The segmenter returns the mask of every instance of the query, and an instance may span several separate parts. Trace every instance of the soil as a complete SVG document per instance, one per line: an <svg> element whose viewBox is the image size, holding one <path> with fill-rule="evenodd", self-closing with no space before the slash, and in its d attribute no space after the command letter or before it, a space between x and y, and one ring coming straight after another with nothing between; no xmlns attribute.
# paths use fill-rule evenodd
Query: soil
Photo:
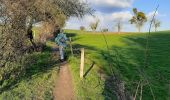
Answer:
<svg viewBox="0 0 170 100"><path fill-rule="evenodd" d="M70 66L66 63L68 62L65 62L61 64L60 67L59 76L57 80L56 79L55 87L53 91L54 100L74 100L74 95L73 86L72 79L69 67Z"/></svg>

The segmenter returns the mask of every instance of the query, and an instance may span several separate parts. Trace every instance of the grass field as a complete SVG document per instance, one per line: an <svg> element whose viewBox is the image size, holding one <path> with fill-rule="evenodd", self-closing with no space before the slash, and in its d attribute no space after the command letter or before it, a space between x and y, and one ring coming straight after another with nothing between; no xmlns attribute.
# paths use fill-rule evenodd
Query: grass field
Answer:
<svg viewBox="0 0 170 100"><path fill-rule="evenodd" d="M84 68L85 78L80 80L79 76L80 54L76 51L74 57L69 56L68 62L70 63L72 76L74 84L74 90L77 100L116 100L114 84L113 80L110 79L111 73L109 64L112 64L112 68L115 73L119 73L119 79L122 80L125 85L126 90L128 91L129 95L134 95L136 90L137 84L141 79L145 85L143 87L143 100L153 100L150 88L151 87L153 91L156 100L170 100L170 51L170 31L151 33L149 41L149 50L148 48L149 55L147 61L147 67L144 67L144 54L145 50L146 40L147 33L137 33L119 34L103 33L106 35L96 32L87 32L71 30L65 30L68 37L72 37L73 48L85 48L85 70ZM53 99L52 90L54 86L54 82L57 78L58 69L57 60L53 55L51 51L48 50L41 53L34 53L28 56L26 61L29 61L33 63L26 63L26 71L24 75L15 83L11 84L10 88L5 89L0 95L0 100L17 100L23 99L30 100L49 100ZM145 80L142 76L143 73L151 85L149 86ZM109 50L108 51L104 37L105 35ZM47 45L49 46L53 43L49 42L48 41ZM70 53L69 48L67 50L68 55ZM137 98L139 98L140 94L139 92ZM140 70L142 70L142 75L140 71Z"/></svg>
<svg viewBox="0 0 170 100"><path fill-rule="evenodd" d="M111 75L109 63L120 65L118 66L112 66L115 72L120 73L120 78L124 83L127 90L129 91L130 95L134 95L136 90L137 84L140 80L145 80L146 77L150 84L150 86L146 83L148 82L143 81L144 86L143 87L143 100L153 100L152 93L151 95L150 87L152 88L154 95L156 100L169 100L170 98L170 58L170 31L162 32L151 33L149 40L149 47L148 52L149 55L147 61L147 67L144 67L144 60L145 56L144 55L146 43L146 39L147 33L141 33L119 34L121 35L115 34L105 34L107 42L109 47L110 53L108 52L104 38L102 34L98 33L87 32L70 30L66 30L67 35L72 37L73 43L73 48L81 48L81 47L85 48L85 55L86 59L85 64L85 73L94 60L95 64L91 71L89 72L84 80L79 80L79 64L80 64L78 55L69 59L70 61L73 78L75 86L75 90L77 98L83 100L111 100L115 99L114 93L111 86L110 88L107 83L113 83L106 77ZM100 79L101 74L104 79ZM141 77L144 73L145 78ZM141 73L139 70L142 70L142 75ZM138 92L138 98L140 95ZM107 59L110 57L112 59ZM117 50L118 54L116 52Z"/></svg>
<svg viewBox="0 0 170 100"><path fill-rule="evenodd" d="M52 91L54 86L54 82L57 78L58 69L58 65L56 63L57 59L55 58L53 58L53 56L51 52L46 51L41 53L41 52L30 54L32 55L27 55L26 59L25 67L26 65L26 70L25 74L20 77L20 79L11 84L11 86L6 87L0 94L0 100L52 100L53 98L53 96Z"/></svg>

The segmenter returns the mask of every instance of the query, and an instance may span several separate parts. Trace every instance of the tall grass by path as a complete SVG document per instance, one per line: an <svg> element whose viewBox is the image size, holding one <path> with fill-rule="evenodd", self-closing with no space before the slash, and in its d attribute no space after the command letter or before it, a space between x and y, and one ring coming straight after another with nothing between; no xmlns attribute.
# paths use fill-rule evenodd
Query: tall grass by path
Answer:
<svg viewBox="0 0 170 100"><path fill-rule="evenodd" d="M19 80L12 84L0 94L0 100L52 100L53 98L53 93L52 93L54 85L54 82L57 78L58 69L59 65L57 65L57 60L59 59L55 57L51 52L47 50L47 51L30 54L26 55L25 64L23 65L27 68L26 69L23 75L19 78ZM47 49L49 49L48 47Z"/></svg>

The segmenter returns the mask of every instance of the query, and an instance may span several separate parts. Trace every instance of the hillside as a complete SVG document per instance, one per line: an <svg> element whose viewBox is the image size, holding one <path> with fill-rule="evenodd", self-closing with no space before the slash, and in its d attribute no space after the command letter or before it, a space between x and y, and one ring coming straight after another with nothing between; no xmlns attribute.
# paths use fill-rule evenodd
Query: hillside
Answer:
<svg viewBox="0 0 170 100"><path fill-rule="evenodd" d="M137 98L138 100L142 92L142 100L153 100L154 97L157 100L170 100L170 67L169 69L170 63L170 31L151 33L149 40L149 44L146 50L146 39L148 33L144 33L112 34L104 33L104 34L96 32L97 33L71 30L65 30L67 36L72 38L72 43L74 51L74 56L70 56L70 50L69 45L66 51L68 58L68 63L70 67L72 82L73 80L74 93L76 100L116 100L119 93L120 86L125 89L126 94L130 98L134 96L139 83L140 81L140 85L138 89ZM18 80L7 87L2 91L0 95L0 99L10 100L12 98L17 100L20 99L42 99L49 100L54 99L53 94L54 85L55 81L65 79L60 79L63 75L59 75L59 66L58 58L55 53L52 52L51 49L56 43L49 41L47 43L47 48L42 52L34 53L28 56L26 61L32 61L32 63L26 63L27 68L25 74ZM80 56L80 52L74 49L78 49L80 48L85 48L85 60L84 79L80 79L79 76ZM146 60L145 56L145 51L148 50L148 56ZM62 82L58 82L61 83L60 89L62 90ZM115 73L115 77L113 74L111 70ZM58 78L58 75L61 76Z"/></svg>
<svg viewBox="0 0 170 100"><path fill-rule="evenodd" d="M79 80L79 56L75 54L75 57L70 58L71 67L75 86L75 90L77 94L77 98L82 99L89 99L94 100L96 99L101 100L105 99L106 100L111 100L115 99L115 89L113 80L109 78L112 74L110 70L109 64L112 64L113 69L115 73L118 73L119 77L123 82L128 92L131 96L135 94L139 81L141 81L142 85L142 94L143 100L151 100L154 98L157 100L165 100L170 98L170 89L169 91L170 83L169 84L170 76L170 70L169 66L170 58L170 31L163 32L151 33L149 40L148 56L147 59L145 58L146 46L146 37L149 33L145 33L119 34L121 35L113 34L105 34L106 40L109 48L109 52L108 52L104 37L101 33L97 34L95 33L70 30L66 30L67 36L72 36L73 44L74 44L73 48L85 48L85 55L86 59L85 64L85 72L89 69L92 63L95 62L94 66L90 72L89 72L84 80ZM141 90L140 88L137 97L139 99Z"/></svg>

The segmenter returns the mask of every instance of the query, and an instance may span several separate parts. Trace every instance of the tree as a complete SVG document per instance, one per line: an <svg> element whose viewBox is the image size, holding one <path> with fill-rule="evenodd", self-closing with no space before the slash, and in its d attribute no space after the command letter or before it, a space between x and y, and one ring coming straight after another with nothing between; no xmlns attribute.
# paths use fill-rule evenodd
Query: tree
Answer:
<svg viewBox="0 0 170 100"><path fill-rule="evenodd" d="M160 27L161 23L158 19L154 19L153 22L153 27L155 28L155 32L156 32L158 27Z"/></svg>
<svg viewBox="0 0 170 100"><path fill-rule="evenodd" d="M135 24L138 29L139 33L141 30L142 25L143 26L146 21L147 23L147 18L145 14L142 12L137 12L139 11L135 8L133 8L133 10L134 16L129 20L131 24Z"/></svg>
<svg viewBox="0 0 170 100"><path fill-rule="evenodd" d="M90 27L93 31L97 31L96 30L99 24L100 20L98 19L94 22L90 23Z"/></svg>
<svg viewBox="0 0 170 100"><path fill-rule="evenodd" d="M121 23L121 19L117 19L117 21L115 27L117 27L118 34L119 33L120 33L123 26L122 21Z"/></svg>
<svg viewBox="0 0 170 100"><path fill-rule="evenodd" d="M80 30L83 31L85 30L85 27L84 26L80 26Z"/></svg>
<svg viewBox="0 0 170 100"><path fill-rule="evenodd" d="M72 16L81 17L86 14L88 14L92 11L85 2L83 2L80 0L0 0L0 19L1 24L0 41L0 85L2 86L5 80L10 79L11 79L10 82L13 82L11 81L16 79L14 78L19 76L20 70L24 70L23 66L21 66L21 63L24 56L28 47L30 44L29 39L26 34L27 34L27 29L35 23L42 22L44 22L53 23L55 27L57 25L60 27L64 26L66 19L67 19ZM1 87L0 88L0 93L1 91Z"/></svg>
<svg viewBox="0 0 170 100"><path fill-rule="evenodd" d="M104 28L100 31L104 32L108 32L110 30L106 28Z"/></svg>

